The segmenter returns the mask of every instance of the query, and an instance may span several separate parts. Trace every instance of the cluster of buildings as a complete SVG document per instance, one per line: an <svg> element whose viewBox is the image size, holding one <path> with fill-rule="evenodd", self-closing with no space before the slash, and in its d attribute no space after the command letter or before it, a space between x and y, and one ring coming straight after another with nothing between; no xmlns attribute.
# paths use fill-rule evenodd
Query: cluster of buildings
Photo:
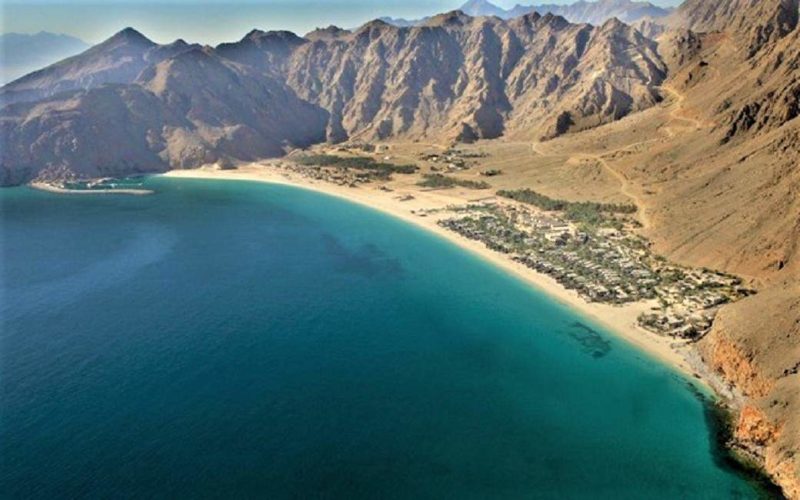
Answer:
<svg viewBox="0 0 800 500"><path fill-rule="evenodd" d="M484 157L486 154L478 153L470 153L454 149L450 149L444 152L426 153L420 155L421 160L432 163L431 172L445 172L452 173L462 171L471 167L469 159Z"/></svg>
<svg viewBox="0 0 800 500"><path fill-rule="evenodd" d="M707 270L688 270L669 264L650 253L644 240L623 230L611 228L592 228L580 227L550 212L543 212L516 204L487 203L458 210L454 216L440 220L439 224L468 238L483 242L488 248L510 255L512 259L532 269L552 277L567 289L575 290L588 301L618 305L651 300L655 305L651 313L642 315L639 319L640 326L656 333L683 338L697 338L709 329L719 306L748 294L738 278Z"/></svg>
<svg viewBox="0 0 800 500"><path fill-rule="evenodd" d="M356 187L360 184L368 183L378 179L374 172L366 170L357 170L334 166L310 168L293 163L288 162L279 164L277 166L306 178L323 181L341 186L352 187Z"/></svg>
<svg viewBox="0 0 800 500"><path fill-rule="evenodd" d="M379 153L388 151L389 147L388 145L377 145L366 142L350 142L339 145L335 150L339 152L352 153Z"/></svg>

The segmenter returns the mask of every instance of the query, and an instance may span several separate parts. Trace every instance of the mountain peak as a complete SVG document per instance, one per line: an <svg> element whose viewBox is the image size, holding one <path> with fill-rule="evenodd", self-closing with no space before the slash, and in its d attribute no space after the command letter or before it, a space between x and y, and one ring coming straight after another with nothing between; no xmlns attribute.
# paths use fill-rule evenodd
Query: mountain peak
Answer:
<svg viewBox="0 0 800 500"><path fill-rule="evenodd" d="M253 45L257 46L276 43L282 45L300 45L304 40L291 31L279 30L264 31L259 29L251 29L239 42L220 44L219 48L228 48L232 46L239 46L243 45L248 46Z"/></svg>
<svg viewBox="0 0 800 500"><path fill-rule="evenodd" d="M374 31L378 31L382 30L386 28L392 27L393 26L381 19L374 19L367 22L360 27L357 31L357 33L361 33Z"/></svg>
<svg viewBox="0 0 800 500"><path fill-rule="evenodd" d="M255 28L251 30L247 33L246 33L242 39L243 40L258 38L262 37L262 36L266 35L266 32L262 30Z"/></svg>
<svg viewBox="0 0 800 500"><path fill-rule="evenodd" d="M126 27L112 36L103 43L121 43L153 46L156 44L134 28L130 27Z"/></svg>
<svg viewBox="0 0 800 500"><path fill-rule="evenodd" d="M503 17L507 14L505 10L487 0L469 0L461 6L458 10L466 14L474 17L483 16L492 16Z"/></svg>
<svg viewBox="0 0 800 500"><path fill-rule="evenodd" d="M603 23L601 27L604 31L607 30L617 30L626 27L625 23L624 23L616 17L611 17Z"/></svg>
<svg viewBox="0 0 800 500"><path fill-rule="evenodd" d="M304 38L311 40L330 39L336 38L350 34L351 32L349 31L334 25L330 25L322 29L319 27L305 35Z"/></svg>
<svg viewBox="0 0 800 500"><path fill-rule="evenodd" d="M460 26L470 21L473 18L461 10L454 10L452 11L437 15L427 20L424 24L426 26L442 26L449 25L453 26L455 25Z"/></svg>

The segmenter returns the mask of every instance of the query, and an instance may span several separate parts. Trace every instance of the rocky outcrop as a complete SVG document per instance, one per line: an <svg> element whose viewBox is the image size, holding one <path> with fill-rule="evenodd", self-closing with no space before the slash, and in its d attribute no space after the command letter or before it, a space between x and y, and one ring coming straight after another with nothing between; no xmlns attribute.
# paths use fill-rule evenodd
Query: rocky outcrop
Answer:
<svg viewBox="0 0 800 500"><path fill-rule="evenodd" d="M749 447L762 447L770 445L775 442L779 434L779 430L762 411L755 407L750 405L746 405L740 410L738 420L735 426L734 435L735 439Z"/></svg>
<svg viewBox="0 0 800 500"><path fill-rule="evenodd" d="M798 0L686 0L665 22L674 26L678 26L697 32L735 32L741 37L740 41L745 49L748 57L752 57L771 43L781 39L794 30L798 23Z"/></svg>
<svg viewBox="0 0 800 500"><path fill-rule="evenodd" d="M706 363L741 394L742 400L733 403L737 416L733 431L734 447L760 463L790 499L800 498L800 432L800 375L797 370L800 365L800 281L794 278L769 287L757 295L725 308L720 312L712 330L698 345Z"/></svg>

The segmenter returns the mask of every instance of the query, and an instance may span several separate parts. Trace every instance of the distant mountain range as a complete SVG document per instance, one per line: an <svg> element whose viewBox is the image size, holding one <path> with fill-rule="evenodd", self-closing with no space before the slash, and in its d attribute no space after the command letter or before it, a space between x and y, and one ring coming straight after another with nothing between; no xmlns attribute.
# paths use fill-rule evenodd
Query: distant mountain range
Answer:
<svg viewBox="0 0 800 500"><path fill-rule="evenodd" d="M615 17L624 22L631 24L645 19L651 21L668 16L673 9L660 7L644 1L616 0L579 1L571 4L551 4L517 5L510 9L504 9L486 0L469 0L458 9L466 14L474 17L483 16L494 16L503 19L509 19L534 12L544 15L549 13L561 16L573 23L587 23L599 25L610 19ZM414 20L386 17L381 18L381 20L400 27L417 25L426 21L428 18Z"/></svg>
<svg viewBox="0 0 800 500"><path fill-rule="evenodd" d="M465 141L511 135L529 138L552 137L606 123L656 104L662 97L657 88L667 73L654 42L616 19L597 27L572 24L558 16L534 13L509 20L470 16L456 11L433 17L421 26L401 29L376 19L353 32L333 27L313 32L302 38L288 32L252 31L239 41L210 48L179 41L166 45L157 44L129 28L83 53L26 76L2 88L0 97L6 105L0 115L6 152L2 159L2 185L26 182L44 170L63 169L87 176L192 167L226 158L245 160L281 155L287 148L325 141L430 138Z"/></svg>
<svg viewBox="0 0 800 500"><path fill-rule="evenodd" d="M0 34L0 82L5 83L13 80L30 72L84 51L90 47L86 42L71 36L46 32L43 31L35 34L10 33Z"/></svg>

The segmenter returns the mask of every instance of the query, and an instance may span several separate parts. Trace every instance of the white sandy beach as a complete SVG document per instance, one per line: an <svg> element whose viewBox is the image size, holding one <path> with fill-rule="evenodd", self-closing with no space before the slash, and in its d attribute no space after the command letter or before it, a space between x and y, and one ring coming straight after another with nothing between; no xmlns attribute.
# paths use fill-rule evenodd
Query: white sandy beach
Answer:
<svg viewBox="0 0 800 500"><path fill-rule="evenodd" d="M81 195L112 194L139 195L146 195L153 194L153 191L144 189L127 188L111 189L69 189L45 182L33 182L28 185L33 188L38 190L61 194L77 194Z"/></svg>
<svg viewBox="0 0 800 500"><path fill-rule="evenodd" d="M680 371L694 380L708 384L687 359L690 348L685 344L653 334L637 326L636 322L638 315L652 307L651 303L637 303L621 307L587 302L574 291L567 290L550 277L532 270L502 254L488 249L482 243L465 238L438 225L434 216L422 216L411 213L445 207L454 204L461 204L481 198L481 192L459 189L425 191L410 183L394 182L388 183L393 191L385 191L374 185L352 188L309 179L266 163L244 165L235 170L220 170L212 168L171 171L163 175L169 177L226 180L241 180L283 184L304 188L331 195L377 209L426 229L490 262L589 317L632 344ZM409 194L413 199L402 200Z"/></svg>

